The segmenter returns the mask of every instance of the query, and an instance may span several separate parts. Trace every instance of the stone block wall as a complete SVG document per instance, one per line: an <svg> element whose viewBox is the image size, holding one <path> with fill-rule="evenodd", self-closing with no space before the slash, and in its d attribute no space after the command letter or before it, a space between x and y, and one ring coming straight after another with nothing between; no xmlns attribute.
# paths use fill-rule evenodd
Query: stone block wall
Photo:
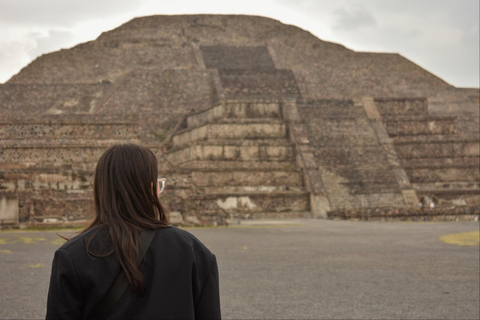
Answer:
<svg viewBox="0 0 480 320"><path fill-rule="evenodd" d="M478 157L480 147L475 141L454 141L446 139L443 141L430 141L426 140L422 141L412 141L398 140L395 145L398 152L402 155L402 159L406 159L449 158L451 159L472 157L473 158Z"/></svg>
<svg viewBox="0 0 480 320"><path fill-rule="evenodd" d="M64 166L85 169L87 168L91 169L104 151L110 144L105 144L102 146L77 146L71 145L45 146L39 145L35 146L4 147L0 154L0 167L9 168L14 164L27 167L32 166L57 166L62 167Z"/></svg>
<svg viewBox="0 0 480 320"><path fill-rule="evenodd" d="M211 190L209 193L215 193L211 191L217 191L216 193L221 193L224 189L236 190L240 192L244 191L265 192L270 192L276 186L279 191L297 190L300 191L303 186L303 178L300 173L296 170L287 171L283 170L270 170L261 172L248 170L249 169L242 170L225 171L196 171L192 173L192 181L196 186L209 188Z"/></svg>
<svg viewBox="0 0 480 320"><path fill-rule="evenodd" d="M96 122L76 123L73 121L66 122L60 121L51 121L47 122L39 121L31 121L27 122L19 121L0 123L0 139L5 140L18 140L17 144L23 144L32 143L32 139L40 139L70 140L70 139L79 141L87 139L92 139L96 140L103 139L133 139L137 137L136 132L136 123L122 122Z"/></svg>
<svg viewBox="0 0 480 320"><path fill-rule="evenodd" d="M115 143L127 142L120 140L112 140L102 146L89 146L50 148L38 145L28 149L17 149L25 151L17 154L22 157L17 159L4 153L5 149L1 149L4 157L0 163L0 194L6 193L14 195L18 202L18 222L23 223L34 224L51 223L70 224L79 222L85 224L93 215L93 174L96 163L106 148ZM162 158L162 149L151 145L147 146L159 157L159 169L160 175L169 174L167 162ZM169 175L170 185L173 178Z"/></svg>
<svg viewBox="0 0 480 320"><path fill-rule="evenodd" d="M100 103L103 92L108 91L112 84L106 83L55 84L35 83L30 84L26 83L10 83L0 85L0 112L2 115L2 122L12 119L14 120L37 119L40 117L55 118L54 116L58 114L88 114L92 108Z"/></svg>
<svg viewBox="0 0 480 320"><path fill-rule="evenodd" d="M309 216L308 212L310 211L308 193L298 194L280 194L276 193L262 194L256 194L252 193L247 196L236 194L224 194L220 197L213 195L204 195L196 197L193 201L200 201L207 212L214 210L217 206L229 213L231 218L242 219L247 219L284 218L291 217L289 218L299 217L299 213L302 215Z"/></svg>
<svg viewBox="0 0 480 320"><path fill-rule="evenodd" d="M252 119L257 118L262 118L277 119L281 118L281 112L278 103L267 102L263 103L258 101L254 103L250 102L244 102L230 101L226 100L221 104L200 112L194 113L188 116L186 120L187 124L187 127L191 128L196 127L222 119L241 118L248 118Z"/></svg>
<svg viewBox="0 0 480 320"><path fill-rule="evenodd" d="M92 198L85 194L84 198L80 197L76 197L73 199L65 199L63 194L57 194L53 197L45 197L45 195L38 196L38 198L33 198L31 202L31 206L35 215L28 218L38 223L47 222L50 220L61 222L71 222L93 217L94 205ZM58 212L63 212L63 216L58 216ZM20 219L26 220L23 214Z"/></svg>
<svg viewBox="0 0 480 320"><path fill-rule="evenodd" d="M220 79L226 99L243 99L252 98L250 99L275 98L280 99L284 97L295 97L299 95L299 92L294 74L291 70L258 70L254 72L249 70L219 70Z"/></svg>
<svg viewBox="0 0 480 320"><path fill-rule="evenodd" d="M226 162L241 161L249 161L250 165L254 166L253 161L257 162L262 161L270 161L268 162L289 160L294 157L292 147L288 145L275 145L275 141L272 145L267 145L268 142L263 141L264 145L256 145L250 144L238 145L220 144L218 141L216 144L206 145L206 141L201 143L203 144L190 146L172 151L167 155L167 159L173 164L179 166L192 165L196 162L201 161L213 161L217 162L217 166L220 166Z"/></svg>
<svg viewBox="0 0 480 320"><path fill-rule="evenodd" d="M285 137L286 135L286 128L284 124L280 122L274 122L270 121L265 123L260 122L256 123L249 122L245 123L240 122L232 123L219 123L207 124L203 126L190 129L175 135L172 140L174 146L178 146L201 140L210 139L263 139Z"/></svg>
<svg viewBox="0 0 480 320"><path fill-rule="evenodd" d="M3 189L0 193L0 221L3 228L3 224L15 224L19 222L18 197L16 193L10 192L5 192Z"/></svg>
<svg viewBox="0 0 480 320"><path fill-rule="evenodd" d="M400 116L389 121L387 117L385 120L388 134L392 137L399 136L422 135L450 135L456 133L456 117L424 117L420 116L416 117L401 117Z"/></svg>
<svg viewBox="0 0 480 320"><path fill-rule="evenodd" d="M127 116L118 118L107 116L78 114L74 115L57 115L47 119L40 117L34 120L13 120L0 122L0 139L2 146L0 153L0 191L16 195L19 223L51 223L70 224L90 218L93 214L93 202L92 193L94 168L103 151L113 144L129 142L140 143L138 132L138 118ZM154 145L150 148L159 156L160 166L163 170L168 167L168 162L161 156L165 147L161 145Z"/></svg>
<svg viewBox="0 0 480 320"><path fill-rule="evenodd" d="M428 114L428 106L427 99L425 98L376 98L375 102L379 112L382 116L395 115L393 116L410 115L424 115Z"/></svg>
<svg viewBox="0 0 480 320"><path fill-rule="evenodd" d="M420 209L420 208L367 208L360 210L342 209L333 210L328 212L328 217L331 219L346 219L370 221L479 221L480 213L480 208L477 206L461 206L450 208L445 207Z"/></svg>
<svg viewBox="0 0 480 320"><path fill-rule="evenodd" d="M190 171L190 181L199 194L188 193L183 203L205 221L225 217L229 219L248 218L296 217L309 215L310 205L309 194L304 191L303 173L294 165L295 151L288 137L288 125L283 119L281 104L276 101L254 100L229 100L218 106L187 117L187 129L179 130L172 138L171 148L167 152L166 157L175 167Z"/></svg>

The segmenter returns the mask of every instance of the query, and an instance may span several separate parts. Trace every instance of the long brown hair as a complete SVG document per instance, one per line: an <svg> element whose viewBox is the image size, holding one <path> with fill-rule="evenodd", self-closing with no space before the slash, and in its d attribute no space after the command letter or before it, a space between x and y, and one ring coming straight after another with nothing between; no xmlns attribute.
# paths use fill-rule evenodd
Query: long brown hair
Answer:
<svg viewBox="0 0 480 320"><path fill-rule="evenodd" d="M141 293L144 289L144 283L142 275L138 268L139 242L139 236L142 230L168 227L168 216L157 195L158 166L156 157L151 150L142 146L133 144L118 144L107 149L100 158L95 169L94 186L95 220L82 233L101 225L94 236L90 237L86 244L88 255L93 254L89 249L90 242L101 229L108 228L113 245L112 249L131 286Z"/></svg>

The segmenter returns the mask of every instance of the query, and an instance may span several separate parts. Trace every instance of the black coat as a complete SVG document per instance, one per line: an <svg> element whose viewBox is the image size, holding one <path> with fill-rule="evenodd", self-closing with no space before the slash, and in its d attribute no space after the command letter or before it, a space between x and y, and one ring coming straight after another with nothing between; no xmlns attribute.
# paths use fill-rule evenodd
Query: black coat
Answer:
<svg viewBox="0 0 480 320"><path fill-rule="evenodd" d="M140 267L145 280L146 290L143 295L139 295L129 286L111 313L109 319L221 319L217 262L214 255L196 238L186 231L173 227L157 230ZM48 296L46 319L95 319L94 310L115 281L120 271L120 266L113 254L103 258L87 256L84 242L95 233L93 229L68 241L55 252ZM90 248L93 252L108 252L112 247L105 227L92 241Z"/></svg>

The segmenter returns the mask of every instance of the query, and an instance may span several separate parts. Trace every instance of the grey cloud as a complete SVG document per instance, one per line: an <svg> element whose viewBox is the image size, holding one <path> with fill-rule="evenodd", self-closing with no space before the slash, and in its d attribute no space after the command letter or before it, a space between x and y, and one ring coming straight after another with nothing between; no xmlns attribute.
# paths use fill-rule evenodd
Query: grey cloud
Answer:
<svg viewBox="0 0 480 320"><path fill-rule="evenodd" d="M408 1L386 0L363 0L362 4L377 20L377 25L367 29L357 25L348 19L355 20L354 11L338 10L336 24L334 31L343 44L355 50L368 51L397 52L444 79L448 82L457 86L479 86L479 46L479 0L463 0L459 1L445 0L428 0ZM342 8L349 8L343 4Z"/></svg>
<svg viewBox="0 0 480 320"><path fill-rule="evenodd" d="M342 8L335 11L335 16L337 17L336 22L333 28L337 30L344 30L346 31L356 29L367 26L375 26L376 22L372 14L363 8L356 8L350 11L346 10Z"/></svg>
<svg viewBox="0 0 480 320"><path fill-rule="evenodd" d="M84 0L80 1L58 0L2 0L0 3L0 20L5 24L27 26L47 26L51 27L60 26L71 26L78 22L82 22L86 20L93 20L113 16L117 14L132 11L141 6L142 1L119 0Z"/></svg>

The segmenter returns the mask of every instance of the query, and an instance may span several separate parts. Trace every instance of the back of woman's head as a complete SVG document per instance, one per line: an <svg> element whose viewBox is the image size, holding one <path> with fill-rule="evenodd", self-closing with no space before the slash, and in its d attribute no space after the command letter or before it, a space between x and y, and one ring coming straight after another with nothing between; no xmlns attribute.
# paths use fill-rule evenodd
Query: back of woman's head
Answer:
<svg viewBox="0 0 480 320"><path fill-rule="evenodd" d="M102 224L115 225L121 221L129 225L144 228L149 228L151 223L158 220L166 222L168 218L159 202L157 194L157 185L158 171L156 158L152 151L145 147L133 144L119 144L108 148L100 158L95 171L94 184L94 199L97 218Z"/></svg>
<svg viewBox="0 0 480 320"><path fill-rule="evenodd" d="M138 268L139 260L139 237L142 229L156 229L168 226L168 217L158 198L158 187L157 183L158 173L156 156L147 148L133 144L119 144L108 148L100 158L95 171L94 182L94 197L96 216L91 225L84 230L84 232L97 226L101 226L86 243L87 253L96 256L102 256L90 250L90 243L102 229L107 228L113 245L112 249L131 286L141 293L144 288L143 276Z"/></svg>

